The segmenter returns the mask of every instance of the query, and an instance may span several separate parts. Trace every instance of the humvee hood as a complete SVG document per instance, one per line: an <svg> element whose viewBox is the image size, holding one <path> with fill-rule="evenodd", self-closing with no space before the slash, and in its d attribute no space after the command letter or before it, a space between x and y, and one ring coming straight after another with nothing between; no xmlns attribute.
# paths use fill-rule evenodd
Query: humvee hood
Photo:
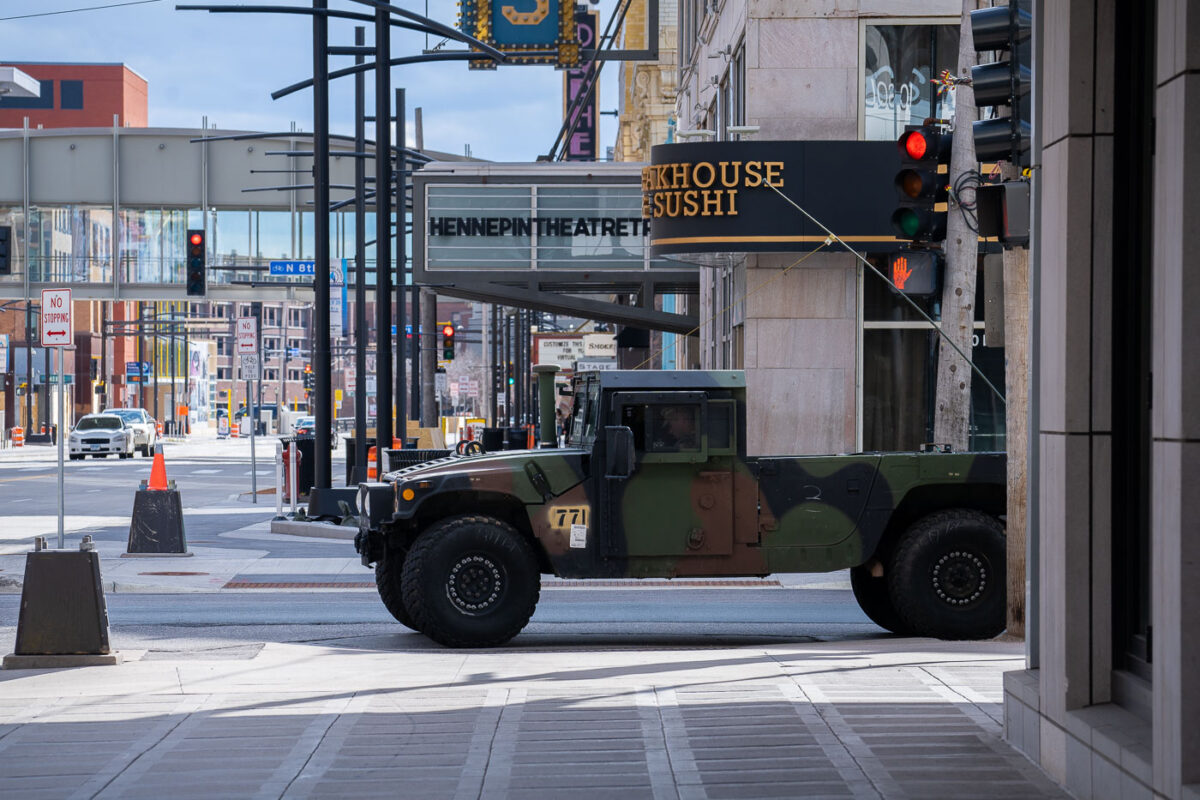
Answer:
<svg viewBox="0 0 1200 800"><path fill-rule="evenodd" d="M426 467L391 476L399 482L430 481L440 490L470 489L477 491L498 491L514 493L525 502L542 502L547 494L556 496L578 484L586 477L584 461L590 454L580 449L544 449L535 450L505 451L436 462Z"/></svg>

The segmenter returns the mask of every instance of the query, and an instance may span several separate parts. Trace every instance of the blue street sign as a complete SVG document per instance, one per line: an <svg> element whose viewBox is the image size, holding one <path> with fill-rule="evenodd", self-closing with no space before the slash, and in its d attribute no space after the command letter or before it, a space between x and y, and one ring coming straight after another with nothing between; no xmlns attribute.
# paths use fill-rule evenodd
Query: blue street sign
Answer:
<svg viewBox="0 0 1200 800"><path fill-rule="evenodd" d="M148 375L150 373L151 367L150 363L145 361L141 362L126 362L126 375L129 376Z"/></svg>
<svg viewBox="0 0 1200 800"><path fill-rule="evenodd" d="M274 261L269 261L270 275L274 276L313 275L315 270L315 261L294 260L286 260Z"/></svg>
<svg viewBox="0 0 1200 800"><path fill-rule="evenodd" d="M289 358L300 358L300 348L288 348L288 354Z"/></svg>

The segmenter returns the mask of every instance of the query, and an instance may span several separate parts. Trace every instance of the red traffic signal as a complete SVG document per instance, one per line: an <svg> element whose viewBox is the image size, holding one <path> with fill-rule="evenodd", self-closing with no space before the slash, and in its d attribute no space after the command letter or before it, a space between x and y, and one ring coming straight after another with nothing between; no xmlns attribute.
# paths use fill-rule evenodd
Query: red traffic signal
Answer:
<svg viewBox="0 0 1200 800"><path fill-rule="evenodd" d="M451 324L447 324L443 326L442 332L444 337L450 338L454 336L455 332L454 326Z"/></svg>
<svg viewBox="0 0 1200 800"><path fill-rule="evenodd" d="M900 206L892 213L891 222L897 238L915 241L938 241L945 237L946 211L934 207L948 198L949 174L940 167L950 161L952 137L933 124L908 129L896 140L902 168L893 179L898 193Z"/></svg>
<svg viewBox="0 0 1200 800"><path fill-rule="evenodd" d="M186 237L187 249L185 283L186 295L190 297L203 297L206 293L206 261L205 232L201 230L188 230Z"/></svg>

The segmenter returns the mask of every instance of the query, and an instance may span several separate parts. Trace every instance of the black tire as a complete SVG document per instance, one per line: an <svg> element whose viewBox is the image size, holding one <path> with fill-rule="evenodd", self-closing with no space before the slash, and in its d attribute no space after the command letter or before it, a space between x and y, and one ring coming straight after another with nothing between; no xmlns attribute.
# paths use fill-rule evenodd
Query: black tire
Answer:
<svg viewBox="0 0 1200 800"><path fill-rule="evenodd" d="M997 519L981 512L967 509L953 509L933 513L917 521L903 536L895 552L888 575L889 592L897 614L918 635L953 640L994 638L1006 627L1006 547L1003 527Z"/></svg>
<svg viewBox="0 0 1200 800"><path fill-rule="evenodd" d="M861 609L874 623L888 631L901 635L911 635L912 629L901 619L892 602L888 588L888 579L886 573L878 577L872 576L869 567L863 565L850 569L851 585L856 599Z"/></svg>
<svg viewBox="0 0 1200 800"><path fill-rule="evenodd" d="M420 535L405 560L402 581L404 601L419 629L433 640L450 647L488 647L501 645L516 636L528 622L534 611L540 594L540 574L532 545L510 525L494 518L483 516L461 516L442 521Z"/></svg>
<svg viewBox="0 0 1200 800"><path fill-rule="evenodd" d="M79 455L72 454L68 456L70 460L83 460L85 456L81 454Z"/></svg>
<svg viewBox="0 0 1200 800"><path fill-rule="evenodd" d="M403 553L398 550L389 550L375 563L375 575L378 593L384 605L398 622L413 630L419 630L403 601L402 578L404 559Z"/></svg>
<svg viewBox="0 0 1200 800"><path fill-rule="evenodd" d="M130 452L120 453L119 458L123 460L130 458L135 454L131 451Z"/></svg>

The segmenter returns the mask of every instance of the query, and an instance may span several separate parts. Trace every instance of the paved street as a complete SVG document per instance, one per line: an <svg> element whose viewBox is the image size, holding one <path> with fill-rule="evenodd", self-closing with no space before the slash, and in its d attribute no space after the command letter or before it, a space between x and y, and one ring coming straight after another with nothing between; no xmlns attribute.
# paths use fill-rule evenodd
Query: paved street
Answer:
<svg viewBox="0 0 1200 800"><path fill-rule="evenodd" d="M96 537L118 666L0 672L0 796L29 798L236 797L589 798L859 797L864 798L1065 797L1045 776L1002 740L1001 673L1024 666L1020 643L951 643L891 636L869 622L853 601L845 573L770 576L729 586L698 581L589 583L546 579L534 620L509 646L491 651L447 650L393 622L378 600L370 571L360 565L345 530L319 538L270 533L273 498L257 509L244 498L249 482L248 443L211 441L167 447L167 471L183 491L190 557L123 559L133 492L149 460L68 463L69 548L87 532ZM0 458L0 641L8 653L14 640L24 557L34 534L53 536L53 471L44 450L16 459L10 450ZM262 486L271 485L270 448L263 446Z"/></svg>

